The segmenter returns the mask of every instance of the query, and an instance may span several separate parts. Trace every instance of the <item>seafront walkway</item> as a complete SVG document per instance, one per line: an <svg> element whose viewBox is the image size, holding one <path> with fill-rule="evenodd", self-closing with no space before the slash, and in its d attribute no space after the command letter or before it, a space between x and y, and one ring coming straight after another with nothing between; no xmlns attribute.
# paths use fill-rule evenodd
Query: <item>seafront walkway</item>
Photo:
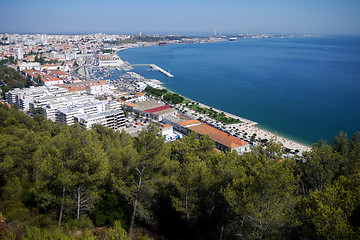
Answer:
<svg viewBox="0 0 360 240"><path fill-rule="evenodd" d="M187 114L191 117L195 119L199 118L216 126L223 130L227 131L233 135L239 137L239 135L242 139L249 140L256 133L255 139L260 140L268 139L268 141L272 140L283 145L285 147L294 151L297 150L301 153L305 151L311 150L311 147L301 144L258 127L257 128L258 123L242 117L237 116L233 114L225 112L221 110L211 107L188 98L184 97L186 99L193 102L197 103L202 106L206 108L211 108L215 111L219 113L224 112L224 114L235 119L239 119L242 123L232 124L226 124L220 123L215 120L211 119L207 115L199 113L181 104L183 110L186 110Z"/></svg>
<svg viewBox="0 0 360 240"><path fill-rule="evenodd" d="M254 134L256 134L256 139L267 139L268 141L272 140L276 142L280 143L285 147L292 150L298 150L301 152L307 151L311 150L311 148L302 144L295 142L291 140L265 130L258 127L245 124L236 124L239 126L235 126L237 130L241 132L242 134L247 133L247 136L251 137Z"/></svg>

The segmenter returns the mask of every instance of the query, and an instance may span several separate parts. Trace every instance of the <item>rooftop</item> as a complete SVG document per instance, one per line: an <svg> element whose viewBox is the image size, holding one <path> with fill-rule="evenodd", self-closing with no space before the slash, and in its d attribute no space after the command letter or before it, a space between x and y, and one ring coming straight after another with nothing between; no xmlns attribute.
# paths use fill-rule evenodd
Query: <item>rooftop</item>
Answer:
<svg viewBox="0 0 360 240"><path fill-rule="evenodd" d="M159 115L161 115L171 113L177 112L177 110L173 108L169 108L155 112L154 113L154 114Z"/></svg>
<svg viewBox="0 0 360 240"><path fill-rule="evenodd" d="M221 144L230 148L231 149L245 145L249 144L249 143L236 137L232 135L217 129L209 125L205 124L189 127L189 129L201 135L207 135L213 140Z"/></svg>
<svg viewBox="0 0 360 240"><path fill-rule="evenodd" d="M187 120L177 123L180 125L184 127L192 125L199 124L200 126L201 122L200 121L193 119L191 120Z"/></svg>
<svg viewBox="0 0 360 240"><path fill-rule="evenodd" d="M155 108L160 107L165 105L163 103L159 103L157 100L153 99L152 99L150 100L149 100L142 102L137 103L135 107L134 105L134 109L139 110L146 110Z"/></svg>
<svg viewBox="0 0 360 240"><path fill-rule="evenodd" d="M158 112L166 109L169 109L170 107L169 105L165 105L163 106L162 106L146 110L145 111L145 112L152 113Z"/></svg>

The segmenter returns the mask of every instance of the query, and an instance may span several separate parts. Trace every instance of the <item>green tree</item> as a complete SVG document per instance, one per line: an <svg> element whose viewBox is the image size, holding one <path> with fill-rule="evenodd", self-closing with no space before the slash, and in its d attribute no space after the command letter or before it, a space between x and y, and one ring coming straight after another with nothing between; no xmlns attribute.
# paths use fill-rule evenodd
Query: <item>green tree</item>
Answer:
<svg viewBox="0 0 360 240"><path fill-rule="evenodd" d="M347 154L349 149L349 140L347 136L347 135L348 134L341 131L340 132L332 141L332 147L334 151L343 154Z"/></svg>
<svg viewBox="0 0 360 240"><path fill-rule="evenodd" d="M41 178L38 179L36 193L42 193L38 196L48 204L55 202L59 207L59 225L61 225L64 208L67 207L74 210L75 216L79 220L82 215L91 212L95 200L99 198L99 187L107 175L108 171L108 163L106 155L95 135L93 131L87 131L78 126L65 127L63 131L52 139L47 146L39 150L38 157L38 166Z"/></svg>
<svg viewBox="0 0 360 240"><path fill-rule="evenodd" d="M150 210L151 206L153 203L152 198L164 180L164 172L165 172L168 159L168 149L163 138L159 132L157 125L150 124L147 129L140 132L139 137L136 138L134 142L134 151L130 148L126 154L114 160L119 164L117 168L113 168L112 175L112 179L114 186L120 193L124 195L133 208L130 223L129 234L132 235L136 218L144 219L147 223L152 223L152 214Z"/></svg>
<svg viewBox="0 0 360 240"><path fill-rule="evenodd" d="M109 229L106 235L106 239L113 240L129 240L129 239L125 230L121 225L122 224L118 221L115 221L114 224L114 226Z"/></svg>
<svg viewBox="0 0 360 240"><path fill-rule="evenodd" d="M333 184L322 191L316 190L313 192L299 204L299 209L300 219L304 224L304 229L303 233L308 237L314 237L317 239L358 239L359 228L353 228L348 220L354 212L355 208L359 206L358 201L359 203L359 180L357 179L356 189L348 189L342 185L347 179L341 178Z"/></svg>
<svg viewBox="0 0 360 240"><path fill-rule="evenodd" d="M199 136L195 133L191 133L189 136L173 143L171 150L172 165L174 168L171 177L171 184L174 188L170 195L171 203L173 207L180 215L185 223L186 230L185 233L185 238L193 238L211 236L219 233L217 228L218 223L223 221L222 208L222 199L220 193L221 178L217 171L217 164L220 159L218 154L215 150L215 145L214 141L210 140L208 136Z"/></svg>
<svg viewBox="0 0 360 240"><path fill-rule="evenodd" d="M253 153L242 156L242 162L231 171L232 178L230 183L226 187L223 192L226 199L237 216L237 229L232 230L244 239L260 239L272 237L279 238L286 234L285 230L290 227L295 227L298 223L293 221L292 214L299 199L297 196L298 186L298 180L293 173L295 163L291 160L286 160L281 162L268 158L264 158L261 156L257 156Z"/></svg>
<svg viewBox="0 0 360 240"><path fill-rule="evenodd" d="M322 141L316 144L315 144L311 151L303 153L303 161L299 161L299 165L302 176L303 193L307 194L311 191L317 190L322 191L325 187L328 184L334 179L339 172L340 169L341 157L338 153L333 153L333 149L328 145Z"/></svg>

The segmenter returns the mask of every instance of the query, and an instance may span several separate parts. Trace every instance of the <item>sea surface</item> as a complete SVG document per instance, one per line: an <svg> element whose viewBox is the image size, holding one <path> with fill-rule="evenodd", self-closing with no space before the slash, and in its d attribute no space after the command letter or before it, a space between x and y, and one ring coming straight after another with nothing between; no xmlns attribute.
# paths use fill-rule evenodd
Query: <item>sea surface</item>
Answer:
<svg viewBox="0 0 360 240"><path fill-rule="evenodd" d="M223 42L199 44L171 44L164 46L144 47L129 49L118 53L121 58L133 64L152 63L172 73L175 78L168 78L159 72L146 71L148 67L135 67L134 71L147 77L157 79L165 83L165 87L184 96L205 104L248 119L258 122L260 127L296 141L309 145L322 139L329 141L341 131L347 132L350 137L355 132L360 130L360 36L335 36L331 37L322 37L262 39L239 39L235 42Z"/></svg>

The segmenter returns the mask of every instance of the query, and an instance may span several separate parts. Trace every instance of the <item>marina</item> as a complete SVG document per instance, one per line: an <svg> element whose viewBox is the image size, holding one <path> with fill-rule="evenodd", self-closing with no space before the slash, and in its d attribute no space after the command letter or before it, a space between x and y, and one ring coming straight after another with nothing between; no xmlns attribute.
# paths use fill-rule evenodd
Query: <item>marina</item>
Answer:
<svg viewBox="0 0 360 240"><path fill-rule="evenodd" d="M359 113L354 100L358 100L359 85L357 80L359 65L357 37L325 37L323 38L247 39L215 43L186 45L176 44L170 44L165 48L156 46L151 48L133 48L120 53L120 57L125 58L132 63L153 63L166 69L171 69L175 74L176 81L172 81L164 75L160 77L157 72L146 71L142 68L135 69L140 73L144 73L144 77L156 78L163 82L166 88L196 101L233 114L254 120L259 123L258 127L305 145L309 146L321 139L329 141L341 130L351 135L357 130ZM333 101L333 96L341 96L341 101ZM333 87L329 88L324 87L324 80ZM315 60L322 64L313 64Z"/></svg>

